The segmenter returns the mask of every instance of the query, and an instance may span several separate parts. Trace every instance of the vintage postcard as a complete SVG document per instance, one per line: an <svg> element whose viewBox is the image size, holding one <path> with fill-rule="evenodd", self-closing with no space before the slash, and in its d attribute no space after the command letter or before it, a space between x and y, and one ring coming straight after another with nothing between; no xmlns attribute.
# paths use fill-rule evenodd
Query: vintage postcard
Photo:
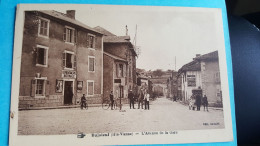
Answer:
<svg viewBox="0 0 260 146"><path fill-rule="evenodd" d="M10 120L10 145L102 145L149 144L199 143L232 141L233 137L230 104L225 47L221 9L212 8L154 6L98 5L33 4L24 4L17 7L13 64L12 100L11 107L12 116Z"/></svg>

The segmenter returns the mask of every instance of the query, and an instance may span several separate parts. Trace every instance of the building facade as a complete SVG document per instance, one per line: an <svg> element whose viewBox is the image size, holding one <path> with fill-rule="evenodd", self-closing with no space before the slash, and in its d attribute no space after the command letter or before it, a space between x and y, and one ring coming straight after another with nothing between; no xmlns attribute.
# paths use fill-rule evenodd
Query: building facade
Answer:
<svg viewBox="0 0 260 146"><path fill-rule="evenodd" d="M222 96L221 89L220 74L218 57L218 53L219 52L215 51L204 55L197 55L192 62L189 63L183 66L178 72L178 77L180 81L181 79L181 99L185 102L187 102L192 95L193 90L200 90L201 88L202 93L200 93L204 96L205 94L208 98L209 106L222 106Z"/></svg>
<svg viewBox="0 0 260 146"><path fill-rule="evenodd" d="M137 93L138 87L137 89L136 78L136 57L137 55L135 51L134 46L130 41L130 37L128 36L117 36L108 31L103 28L98 26L99 27L95 27L96 30L103 33L105 35L104 38L104 67L103 65L104 71L104 76L103 74L104 82L103 88L104 90L104 98L108 98L111 91L113 91L115 97L118 98L118 97L127 98L128 93L131 89L134 93Z"/></svg>
<svg viewBox="0 0 260 146"><path fill-rule="evenodd" d="M97 102L101 102L101 98L103 93L103 44L103 34L83 24L75 19L75 11L70 9L66 14L55 11L25 11L25 17L21 61L20 83L19 98L19 108L48 107L77 104L82 94L86 94L89 101L93 103Z"/></svg>

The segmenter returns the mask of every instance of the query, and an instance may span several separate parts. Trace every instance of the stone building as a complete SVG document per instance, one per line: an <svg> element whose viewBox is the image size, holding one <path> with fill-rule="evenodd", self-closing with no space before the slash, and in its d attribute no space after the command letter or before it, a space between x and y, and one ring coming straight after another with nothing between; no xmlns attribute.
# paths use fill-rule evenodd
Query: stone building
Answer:
<svg viewBox="0 0 260 146"><path fill-rule="evenodd" d="M66 14L55 11L26 11L25 15L21 62L19 101L19 108L46 107L50 107L75 104L79 102L79 98L84 94L86 94L89 103L100 103L103 92L103 34L88 26L76 20L74 10L69 10Z"/></svg>
<svg viewBox="0 0 260 146"><path fill-rule="evenodd" d="M199 55L199 54L189 63L184 65L178 72L178 78L180 78L181 82L181 97L184 102L187 102L188 100L191 96L193 91L197 90L195 91L201 90L203 97L205 94L208 98L209 106L222 106L222 97L221 88L220 73L219 66L218 53L219 52L215 51L204 55Z"/></svg>
<svg viewBox="0 0 260 146"><path fill-rule="evenodd" d="M137 92L136 77L136 57L137 55L135 51L134 46L130 41L130 36L126 35L127 36L117 36L103 28L99 26L93 28L104 34L104 60L104 67L103 65L104 73L103 77L104 79L104 83L103 87L104 97L108 99L110 91L113 91L116 98L120 97L124 98L128 98L127 97L129 90L133 90L134 94L135 93Z"/></svg>
<svg viewBox="0 0 260 146"><path fill-rule="evenodd" d="M177 73L179 72L173 71L172 70L171 75L167 80L167 93L166 97L169 98L173 98L175 96L177 97L178 86L177 85Z"/></svg>

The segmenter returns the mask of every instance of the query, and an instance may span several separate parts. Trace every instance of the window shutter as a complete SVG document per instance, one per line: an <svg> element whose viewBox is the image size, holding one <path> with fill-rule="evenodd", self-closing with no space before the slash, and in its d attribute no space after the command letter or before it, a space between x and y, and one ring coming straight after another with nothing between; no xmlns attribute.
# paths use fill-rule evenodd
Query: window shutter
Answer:
<svg viewBox="0 0 260 146"><path fill-rule="evenodd" d="M64 51L63 56L63 68L67 67L66 66L66 53Z"/></svg>
<svg viewBox="0 0 260 146"><path fill-rule="evenodd" d="M33 97L35 96L36 85L36 81L37 80L33 79L31 81L31 95L30 93L31 97Z"/></svg>
<svg viewBox="0 0 260 146"><path fill-rule="evenodd" d="M96 46L97 42L97 37L95 35L93 43L93 48L95 48L96 50L97 44Z"/></svg>
<svg viewBox="0 0 260 146"><path fill-rule="evenodd" d="M75 70L77 65L76 62L77 58L76 60L76 55L73 55L74 60L72 61L74 61L73 63L73 67Z"/></svg>
<svg viewBox="0 0 260 146"><path fill-rule="evenodd" d="M35 64L39 63L38 62L39 55L38 48L36 46L36 50L35 53L36 51L35 60Z"/></svg>
<svg viewBox="0 0 260 146"><path fill-rule="evenodd" d="M48 64L47 63L47 51L48 50L44 49L44 65Z"/></svg>
<svg viewBox="0 0 260 146"><path fill-rule="evenodd" d="M75 28L74 33L74 42L76 45L77 41L77 30Z"/></svg>
<svg viewBox="0 0 260 146"><path fill-rule="evenodd" d="M126 77L126 66L127 65L123 64L123 76Z"/></svg>
<svg viewBox="0 0 260 146"><path fill-rule="evenodd" d="M64 41L66 41L66 27L64 27L63 38Z"/></svg>
<svg viewBox="0 0 260 146"><path fill-rule="evenodd" d="M119 64L116 63L116 76L119 77Z"/></svg>
<svg viewBox="0 0 260 146"><path fill-rule="evenodd" d="M49 97L49 91L50 93L49 88L50 84L48 80L45 80L45 96L48 97Z"/></svg>
<svg viewBox="0 0 260 146"><path fill-rule="evenodd" d="M89 35L87 35L87 47L89 47Z"/></svg>

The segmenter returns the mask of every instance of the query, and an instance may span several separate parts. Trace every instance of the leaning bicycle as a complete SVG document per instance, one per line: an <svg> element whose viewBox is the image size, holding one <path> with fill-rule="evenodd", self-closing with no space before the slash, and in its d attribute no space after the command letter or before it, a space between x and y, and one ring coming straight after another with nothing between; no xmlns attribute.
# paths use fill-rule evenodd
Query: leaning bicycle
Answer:
<svg viewBox="0 0 260 146"><path fill-rule="evenodd" d="M111 101L109 100L104 100L102 104L102 108L105 110L109 109L109 107L113 106L112 109L116 110L119 105L117 102L116 98L113 103L113 105L111 105Z"/></svg>
<svg viewBox="0 0 260 146"><path fill-rule="evenodd" d="M110 107L111 103L110 100L104 100L102 103L102 107L105 111L106 110Z"/></svg>

